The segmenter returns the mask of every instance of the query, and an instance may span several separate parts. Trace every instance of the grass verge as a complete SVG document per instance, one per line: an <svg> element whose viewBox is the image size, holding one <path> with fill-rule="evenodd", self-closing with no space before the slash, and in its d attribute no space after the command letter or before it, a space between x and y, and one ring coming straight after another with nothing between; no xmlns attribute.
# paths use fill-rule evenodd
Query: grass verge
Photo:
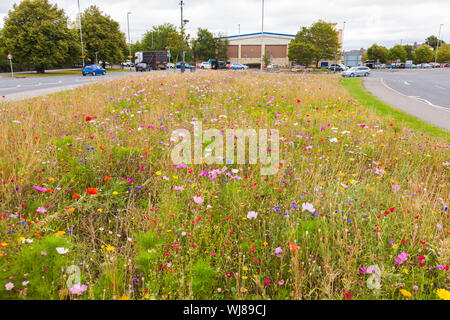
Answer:
<svg viewBox="0 0 450 320"><path fill-rule="evenodd" d="M15 77L20 77L18 78L25 77L46 77L59 76L76 75L80 75L81 73L81 69L79 70L68 70L60 71L48 72L43 74L33 73L25 73L15 74ZM108 69L110 68L106 69L107 73L125 72L129 72L131 70L123 69Z"/></svg>
<svg viewBox="0 0 450 320"><path fill-rule="evenodd" d="M349 79L351 78L341 79L342 86L347 89L350 95L361 104L370 108L378 115L385 119L394 119L398 121L402 121L406 125L412 129L422 131L445 138L448 141L450 141L450 133L433 125L427 123L411 115L405 113L381 101L370 93L365 90L362 84L361 79L357 78Z"/></svg>

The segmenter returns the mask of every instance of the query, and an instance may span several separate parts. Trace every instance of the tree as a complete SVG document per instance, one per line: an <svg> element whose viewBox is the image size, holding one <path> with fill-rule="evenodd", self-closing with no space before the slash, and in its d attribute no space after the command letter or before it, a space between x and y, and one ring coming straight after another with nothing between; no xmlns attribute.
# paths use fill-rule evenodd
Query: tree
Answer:
<svg viewBox="0 0 450 320"><path fill-rule="evenodd" d="M405 49L402 45L396 45L390 49L389 48L388 55L388 56L391 61L395 61L400 60L400 62L405 62L407 57L407 53Z"/></svg>
<svg viewBox="0 0 450 320"><path fill-rule="evenodd" d="M417 64L429 62L432 60L433 56L433 52L429 46L423 45L415 50L414 53L414 60L415 64Z"/></svg>
<svg viewBox="0 0 450 320"><path fill-rule="evenodd" d="M436 36L432 35L427 38L425 43L427 44L435 50L438 44L438 38ZM439 40L439 45L441 45L442 43L446 43L442 40Z"/></svg>
<svg viewBox="0 0 450 320"><path fill-rule="evenodd" d="M210 59L224 60L228 60L228 50L229 42L227 38L220 35L215 36L210 32L206 29L199 28L197 32L197 38L193 42L193 48L194 60L199 61L206 61Z"/></svg>
<svg viewBox="0 0 450 320"><path fill-rule="evenodd" d="M291 42L288 49L288 56L289 60L300 64L309 66L312 62L313 61L316 54L315 53L315 46L309 43L305 43Z"/></svg>
<svg viewBox="0 0 450 320"><path fill-rule="evenodd" d="M25 0L18 4L14 4L12 9L8 14L4 21L4 27L2 31L2 41L5 48L9 53L13 54L15 62L20 64L27 69L33 69L40 73L44 73L46 69L56 67L71 60L78 59L79 54L79 46L74 35L75 33L68 28L68 19L63 10L45 0Z"/></svg>
<svg viewBox="0 0 450 320"><path fill-rule="evenodd" d="M170 32L168 35L167 44L168 42L167 49L171 51L172 58L175 54L175 61L178 61L181 56L183 50L185 53L186 57L188 57L190 53L190 49L188 39L189 41L189 35L184 35L184 29L181 33L176 31Z"/></svg>
<svg viewBox="0 0 450 320"><path fill-rule="evenodd" d="M313 60L318 68L319 61L325 59L334 59L339 53L340 47L338 37L338 32L333 28L331 24L320 20L315 23L309 28L303 27L302 30L297 33L296 38L292 40L290 45L296 43L310 44L314 47L313 54Z"/></svg>
<svg viewBox="0 0 450 320"><path fill-rule="evenodd" d="M446 44L444 43L439 47L437 57L437 61L442 63L445 62L450 62L450 44Z"/></svg>
<svg viewBox="0 0 450 320"><path fill-rule="evenodd" d="M412 60L414 59L413 50L413 46L409 45L404 45L405 51L406 49L407 55L406 60Z"/></svg>
<svg viewBox="0 0 450 320"><path fill-rule="evenodd" d="M373 44L372 46L367 49L367 56L369 60L371 60L378 61L382 63L386 63L388 59L388 50L383 46L378 46L377 44Z"/></svg>
<svg viewBox="0 0 450 320"><path fill-rule="evenodd" d="M145 33L141 42L142 46L142 51L154 51L152 50L161 51L168 50L168 44L169 34L172 32L177 32L177 28L172 24L167 23L157 26L153 26L152 30L148 31Z"/></svg>
<svg viewBox="0 0 450 320"><path fill-rule="evenodd" d="M90 61L100 61L112 63L119 63L123 61L126 55L128 57L128 48L125 37L125 34L120 31L118 22L111 19L111 17L102 13L97 6L91 6L83 12L81 19L82 23L83 38L85 47L85 54Z"/></svg>

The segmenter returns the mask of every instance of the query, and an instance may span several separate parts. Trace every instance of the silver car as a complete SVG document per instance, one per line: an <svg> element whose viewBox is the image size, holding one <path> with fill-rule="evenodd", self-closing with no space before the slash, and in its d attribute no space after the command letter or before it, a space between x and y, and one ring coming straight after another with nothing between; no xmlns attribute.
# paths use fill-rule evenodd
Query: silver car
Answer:
<svg viewBox="0 0 450 320"><path fill-rule="evenodd" d="M370 68L365 66L356 66L358 67L353 67L349 69L342 72L341 73L342 77L346 77L365 76L366 78L370 73Z"/></svg>

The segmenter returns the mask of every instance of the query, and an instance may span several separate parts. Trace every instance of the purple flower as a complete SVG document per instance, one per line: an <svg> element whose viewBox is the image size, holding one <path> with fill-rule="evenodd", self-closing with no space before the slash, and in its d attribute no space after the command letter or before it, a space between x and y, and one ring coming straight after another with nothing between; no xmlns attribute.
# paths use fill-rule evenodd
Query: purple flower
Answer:
<svg viewBox="0 0 450 320"><path fill-rule="evenodd" d="M397 256L399 257L395 257L395 264L401 265L399 264L401 264L405 261L407 260L408 256L409 255L405 252L402 252L402 253Z"/></svg>

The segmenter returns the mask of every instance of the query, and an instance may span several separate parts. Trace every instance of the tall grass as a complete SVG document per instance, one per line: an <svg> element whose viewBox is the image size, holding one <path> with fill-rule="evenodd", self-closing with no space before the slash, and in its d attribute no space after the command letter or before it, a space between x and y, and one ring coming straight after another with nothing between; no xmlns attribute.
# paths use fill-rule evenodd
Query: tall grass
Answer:
<svg viewBox="0 0 450 320"><path fill-rule="evenodd" d="M199 72L185 75L148 74L95 84L52 96L0 104L0 171L1 175L0 264L0 299L395 299L440 299L436 290L448 287L448 216L450 155L448 141L408 127L403 121L387 121L351 98L334 76L212 72ZM280 130L280 171L274 176L260 176L259 165L192 165L177 167L170 162L171 132L181 126L192 130L191 121L203 120L203 129L264 128ZM81 268L80 284L88 288L79 294L72 292L66 283L70 264ZM379 266L381 283L378 289L368 288L367 283L374 265ZM257 212L256 219L247 219L249 211ZM200 196L204 201L201 205L192 199ZM66 253L55 252L56 247L67 249ZM215 177L211 171L215 169L222 170ZM407 253L406 259L398 258L401 253Z"/></svg>

